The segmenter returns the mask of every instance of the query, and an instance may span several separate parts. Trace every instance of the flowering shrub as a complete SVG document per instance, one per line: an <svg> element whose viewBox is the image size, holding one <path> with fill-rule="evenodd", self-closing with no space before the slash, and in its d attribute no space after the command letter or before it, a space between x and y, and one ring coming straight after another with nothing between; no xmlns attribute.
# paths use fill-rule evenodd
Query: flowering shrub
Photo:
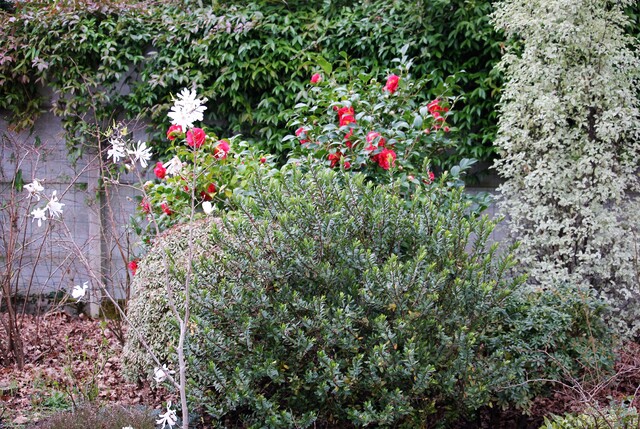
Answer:
<svg viewBox="0 0 640 429"><path fill-rule="evenodd" d="M168 115L172 122L166 133L169 147L166 151L170 160L156 162L153 170L156 180L145 182L137 212L136 229L145 244L149 244L157 234L176 224L194 219L204 214L211 214L215 208L225 209L229 197L236 190L246 186L247 178L256 168L269 166L268 157L259 157L250 149L249 144L240 140L238 136L227 139L220 139L205 128L195 127L203 118L206 99L200 99L194 91L183 89L177 96L174 104ZM127 157L131 165L138 161L144 169L151 158L151 148L141 141L136 146L125 141L126 129L117 129L112 131L111 145L106 156L116 162ZM128 268L135 274L137 266L132 262Z"/></svg>
<svg viewBox="0 0 640 429"><path fill-rule="evenodd" d="M325 64L324 73L316 73L311 77L307 100L297 105L291 125L296 128L295 134L285 139L292 141L292 162L300 163L300 157L310 154L330 167L364 172L369 178L377 182L388 182L390 174L402 178L409 193L419 184L430 184L434 179L434 167L447 168L452 166L447 162L447 151L455 146L447 119L451 113L450 108L455 102L455 98L443 94L438 98L428 101L421 100L421 95L429 83L426 79L413 80L408 72L409 65L404 65L399 75L389 74L384 85L378 81L375 75L349 69L332 71L331 65ZM468 167L474 160L463 160L463 166Z"/></svg>

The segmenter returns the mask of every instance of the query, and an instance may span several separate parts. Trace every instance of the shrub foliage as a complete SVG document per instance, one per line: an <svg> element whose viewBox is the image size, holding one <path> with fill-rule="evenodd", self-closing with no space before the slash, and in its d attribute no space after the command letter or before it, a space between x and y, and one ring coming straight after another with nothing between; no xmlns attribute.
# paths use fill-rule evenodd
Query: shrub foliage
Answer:
<svg viewBox="0 0 640 429"><path fill-rule="evenodd" d="M280 179L257 180L251 195L238 198L238 210L228 213L210 232L210 251L198 252L193 287L193 307L188 352L191 402L218 427L348 427L368 425L419 427L427 422L444 424L491 403L525 405L542 387L526 383L529 378L560 378L564 371L576 375L576 358L592 361L583 350L599 349L599 338L587 334L587 325L598 335L602 334L596 303L581 292L566 287L557 294L538 294L521 291L522 279L508 276L514 262L510 254L486 243L495 223L470 213L461 189L432 184L417 192L411 201L401 196L400 185L367 186L362 175L351 175L317 166L304 173L294 168L285 170ZM147 314L164 314L162 308L137 293L129 313L135 326L158 332ZM144 259L135 283L140 287L157 288L161 280L144 277ZM129 347L131 358L145 353L139 346ZM143 365L136 369L146 375L151 371ZM167 248L150 252L152 259ZM176 265L176 276L184 266Z"/></svg>

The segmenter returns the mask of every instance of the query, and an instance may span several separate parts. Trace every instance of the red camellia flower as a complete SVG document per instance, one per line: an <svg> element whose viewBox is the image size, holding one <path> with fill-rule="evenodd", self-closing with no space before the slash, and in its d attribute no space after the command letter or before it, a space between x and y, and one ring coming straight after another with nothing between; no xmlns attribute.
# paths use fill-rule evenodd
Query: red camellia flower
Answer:
<svg viewBox="0 0 640 429"><path fill-rule="evenodd" d="M427 171L427 173L428 177L423 179L423 183L427 184L427 185L432 183L433 182L435 178L435 174L431 171Z"/></svg>
<svg viewBox="0 0 640 429"><path fill-rule="evenodd" d="M176 139L178 135L182 134L183 132L182 127L179 125L171 125L168 130L166 135L168 139L172 141Z"/></svg>
<svg viewBox="0 0 640 429"><path fill-rule="evenodd" d="M300 142L300 144L305 144L310 142L310 140L306 138L306 134L307 130L303 127L299 127L295 132L295 135L299 138Z"/></svg>
<svg viewBox="0 0 640 429"><path fill-rule="evenodd" d="M395 166L396 154L393 150L389 149L383 149L380 153L372 157L372 158L379 166L385 170L389 170L389 168Z"/></svg>
<svg viewBox="0 0 640 429"><path fill-rule="evenodd" d="M376 146L373 144L376 139L379 138L378 143L378 147L384 147L386 142L386 140L382 137L381 137L380 133L374 131L370 131L366 136L366 140L369 145L365 150L372 151L376 150Z"/></svg>
<svg viewBox="0 0 640 429"><path fill-rule="evenodd" d="M161 208L164 213L168 215L174 214L173 213L173 211L171 210L166 202L164 202L161 204Z"/></svg>
<svg viewBox="0 0 640 429"><path fill-rule="evenodd" d="M210 201L214 198L213 197L216 192L216 188L215 184L211 183L210 183L205 190L200 193L201 198L205 201Z"/></svg>
<svg viewBox="0 0 640 429"><path fill-rule="evenodd" d="M131 260L128 264L128 268L133 273L131 274L135 276L138 268L138 261L137 259L133 259L135 260Z"/></svg>
<svg viewBox="0 0 640 429"><path fill-rule="evenodd" d="M355 112L353 107L342 107L337 110L338 114L339 124L340 127L356 122L355 117Z"/></svg>
<svg viewBox="0 0 640 429"><path fill-rule="evenodd" d="M166 174L166 167L165 169L162 162L158 162L157 161L156 166L153 171L154 171L154 173L158 179L164 179Z"/></svg>
<svg viewBox="0 0 640 429"><path fill-rule="evenodd" d="M204 130L197 128L193 128L186 133L187 144L191 147L196 149L200 148L203 144L205 140L206 136Z"/></svg>
<svg viewBox="0 0 640 429"><path fill-rule="evenodd" d="M140 206L143 212L147 214L148 214L151 212L151 208L149 203L147 199L145 198L143 198L140 203Z"/></svg>
<svg viewBox="0 0 640 429"><path fill-rule="evenodd" d="M217 145L214 149L214 156L219 159L225 159L230 149L229 142L226 140L220 140Z"/></svg>
<svg viewBox="0 0 640 429"><path fill-rule="evenodd" d="M393 74L387 78L386 86L385 84L384 90L389 92L392 94L397 90L400 78L397 75Z"/></svg>
<svg viewBox="0 0 640 429"><path fill-rule="evenodd" d="M312 84L316 84L322 81L322 77L321 74L317 73L313 74L310 80L310 81Z"/></svg>
<svg viewBox="0 0 640 429"><path fill-rule="evenodd" d="M346 134L344 137L345 143L345 144L348 148L352 148L353 144L350 140L350 139L353 135L353 129L350 129Z"/></svg>
<svg viewBox="0 0 640 429"><path fill-rule="evenodd" d="M450 110L446 107L443 107L439 104L441 100L437 99L434 100L427 104L427 108L430 114L435 117L439 117L441 115L439 114L434 114L437 112L447 112Z"/></svg>
<svg viewBox="0 0 640 429"><path fill-rule="evenodd" d="M330 153L328 156L329 161L331 161L330 167L335 167L339 162L342 156L342 153L338 151L334 153Z"/></svg>

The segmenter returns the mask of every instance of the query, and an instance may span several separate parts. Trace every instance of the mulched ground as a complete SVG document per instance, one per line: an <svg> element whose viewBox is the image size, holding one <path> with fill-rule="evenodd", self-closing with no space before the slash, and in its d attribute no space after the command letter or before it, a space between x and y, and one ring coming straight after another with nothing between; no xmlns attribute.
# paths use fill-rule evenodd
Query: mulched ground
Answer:
<svg viewBox="0 0 640 429"><path fill-rule="evenodd" d="M26 424L34 423L72 404L79 404L91 397L96 404L118 404L126 406L143 406L153 409L161 409L168 399L175 402L176 397L162 389L151 388L148 383L132 384L124 380L120 373L121 365L120 361L122 329L116 322L104 322L57 312L36 317L27 315L21 319L26 363L22 371L2 360L5 356L0 356L0 429L11 428L21 428ZM479 419L459 426L463 428L539 428L544 415L581 411L587 402L608 405L613 398L618 401L625 400L640 409L640 345L631 342L619 350L615 376L608 378L596 385L588 386L576 384L564 387L560 386L550 397L537 399L534 403L529 415L524 416L517 412L492 409L483 410ZM6 346L6 334L0 326L0 351ZM93 392L88 388L93 384L96 388ZM7 315L0 313L0 318Z"/></svg>
<svg viewBox="0 0 640 429"><path fill-rule="evenodd" d="M56 312L37 317L28 314L21 318L25 355L25 366L21 371L14 365L9 365L0 358L0 428L15 427L34 422L73 404L78 405L90 399L99 403L110 403L130 406L141 405L155 409L163 408L162 404L173 397L163 389L151 388L148 383L133 384L125 381L120 373L121 365L120 358L122 347L118 338L123 333L117 323L92 320L83 316L71 316L63 312ZM0 326L0 351L6 344L6 333Z"/></svg>

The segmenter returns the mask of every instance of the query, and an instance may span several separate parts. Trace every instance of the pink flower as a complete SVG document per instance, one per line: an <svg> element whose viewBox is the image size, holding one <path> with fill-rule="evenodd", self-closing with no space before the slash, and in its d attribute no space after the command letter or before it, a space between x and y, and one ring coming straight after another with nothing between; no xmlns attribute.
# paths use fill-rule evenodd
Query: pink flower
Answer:
<svg viewBox="0 0 640 429"><path fill-rule="evenodd" d="M149 203L146 197L142 199L140 203L140 206L143 212L147 214L151 213L151 208Z"/></svg>
<svg viewBox="0 0 640 429"><path fill-rule="evenodd" d="M158 179L164 179L166 174L166 168L164 167L162 162L158 162L157 161L156 166L153 171L154 171L154 173Z"/></svg>
<svg viewBox="0 0 640 429"><path fill-rule="evenodd" d="M214 156L219 159L225 159L230 149L229 142L226 140L220 140L217 145L214 149Z"/></svg>
<svg viewBox="0 0 640 429"><path fill-rule="evenodd" d="M366 140L369 145L365 150L372 151L376 150L376 146L372 143L378 138L379 138L378 143L378 147L384 147L386 142L386 140L382 137L381 137L380 133L374 131L370 131L366 136Z"/></svg>
<svg viewBox="0 0 640 429"><path fill-rule="evenodd" d="M169 216L174 213L173 212L170 208L169 209L168 203L164 202L161 204L161 208L164 213Z"/></svg>
<svg viewBox="0 0 640 429"><path fill-rule="evenodd" d="M300 127L295 131L295 135L299 138L300 142L300 144L305 144L310 142L310 140L306 138L306 135L307 131L304 127Z"/></svg>
<svg viewBox="0 0 640 429"><path fill-rule="evenodd" d="M423 182L426 184L430 184L434 181L435 177L435 175L432 171L428 171L427 174L428 174L428 178L423 179Z"/></svg>
<svg viewBox="0 0 640 429"><path fill-rule="evenodd" d="M379 166L385 170L389 170L389 168L395 166L396 154L393 150L384 148L379 154L373 156L372 158L374 162L378 163Z"/></svg>
<svg viewBox="0 0 640 429"><path fill-rule="evenodd" d="M193 128L186 133L187 144L191 147L196 149L200 148L203 144L205 140L206 136L205 131L200 128Z"/></svg>
<svg viewBox="0 0 640 429"><path fill-rule="evenodd" d="M135 276L138 268L138 261L137 259L133 259L135 260L131 260L128 264L128 268L133 273L131 274Z"/></svg>
<svg viewBox="0 0 640 429"><path fill-rule="evenodd" d="M317 73L313 74L310 80L310 81L312 84L316 84L322 81L322 77L321 74Z"/></svg>
<svg viewBox="0 0 640 429"><path fill-rule="evenodd" d="M176 139L179 135L183 133L182 127L179 125L171 125L168 130L166 135L168 139L172 141Z"/></svg>
<svg viewBox="0 0 640 429"><path fill-rule="evenodd" d="M385 84L384 90L387 91L392 94L397 90L400 78L397 75L393 74L387 78L386 86Z"/></svg>

